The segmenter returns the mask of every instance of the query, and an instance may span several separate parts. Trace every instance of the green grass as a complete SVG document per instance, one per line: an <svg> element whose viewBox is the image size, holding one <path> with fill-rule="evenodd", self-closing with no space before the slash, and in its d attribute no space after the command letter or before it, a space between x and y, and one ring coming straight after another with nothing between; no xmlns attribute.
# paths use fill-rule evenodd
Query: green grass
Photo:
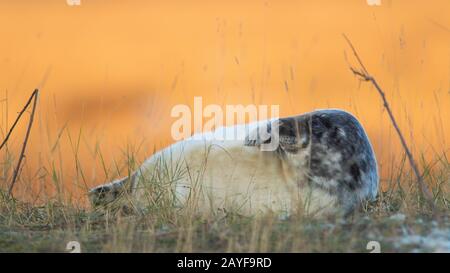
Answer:
<svg viewBox="0 0 450 273"><path fill-rule="evenodd" d="M450 230L449 212L450 206L450 164L444 155L431 164L422 166L425 181L431 186L435 203L441 214L433 216L430 211L407 167L402 165L397 168L397 173L384 182L385 190L381 191L376 202L368 203L363 210L346 219L313 219L300 215L291 215L287 220L270 213L247 217L232 213L215 213L206 217L197 215L169 205L158 206L158 202L153 203L151 209L144 215L128 215L122 212L92 210L56 196L47 200L39 206L9 198L4 191L0 192L0 252L64 252L68 241L80 241L82 252L280 252L370 252L366 248L368 241L380 241L381 252L434 251L450 251Z"/></svg>

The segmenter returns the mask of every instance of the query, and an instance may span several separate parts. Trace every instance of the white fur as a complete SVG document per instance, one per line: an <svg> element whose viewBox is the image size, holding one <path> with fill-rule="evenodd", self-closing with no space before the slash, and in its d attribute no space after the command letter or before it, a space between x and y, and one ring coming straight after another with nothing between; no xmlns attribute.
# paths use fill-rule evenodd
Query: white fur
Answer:
<svg viewBox="0 0 450 273"><path fill-rule="evenodd" d="M309 149L304 149L305 152L283 158L278 156L276 152L263 151L257 146L244 146L244 140L247 130L256 130L257 123L248 125L242 125L219 128L216 132L200 134L174 144L160 151L145 161L136 173L137 178L133 186L137 202L145 201L145 185L150 180L155 179L155 174L163 169L177 170L176 181L172 183L180 206L186 206L194 204L200 211L205 212L223 209L243 214L253 214L270 210L289 214L294 210L301 207L309 214L321 214L334 210L335 198L318 189L313 190L309 188L305 182L306 170L299 172L299 165L304 163ZM238 132L238 140L215 140L213 136L220 135L225 132Z"/></svg>

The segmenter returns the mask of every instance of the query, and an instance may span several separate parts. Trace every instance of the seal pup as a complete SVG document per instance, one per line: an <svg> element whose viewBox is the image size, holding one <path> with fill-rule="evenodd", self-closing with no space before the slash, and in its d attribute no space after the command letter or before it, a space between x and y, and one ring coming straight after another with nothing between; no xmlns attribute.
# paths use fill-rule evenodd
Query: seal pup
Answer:
<svg viewBox="0 0 450 273"><path fill-rule="evenodd" d="M98 186L90 190L89 197L94 206L105 206L121 199L120 204L144 213L150 204L158 206L158 196L163 192L169 195L168 199L175 206L192 208L204 212L221 210L232 211L247 215L268 211L289 214L298 209L309 215L326 215L349 214L367 200L373 200L377 195L379 181L377 163L371 144L363 128L357 119L349 113L341 110L330 109L310 112L302 115L257 122L251 124L223 127L211 132L199 134L173 144L149 157L136 171L129 176L110 183ZM230 132L235 133L235 139L217 139L218 135L225 135ZM273 149L263 149L264 145L277 144Z"/></svg>

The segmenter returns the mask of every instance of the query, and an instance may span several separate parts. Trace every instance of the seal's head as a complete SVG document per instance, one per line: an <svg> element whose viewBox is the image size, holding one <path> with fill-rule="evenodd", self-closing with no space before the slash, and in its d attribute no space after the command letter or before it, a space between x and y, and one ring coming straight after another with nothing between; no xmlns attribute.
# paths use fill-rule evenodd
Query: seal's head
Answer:
<svg viewBox="0 0 450 273"><path fill-rule="evenodd" d="M126 184L127 184L128 178L122 178L124 179L119 179L107 184L104 184L96 187L89 190L88 195L90 202L93 207L97 207L106 206L113 203L121 196L126 193L128 188Z"/></svg>

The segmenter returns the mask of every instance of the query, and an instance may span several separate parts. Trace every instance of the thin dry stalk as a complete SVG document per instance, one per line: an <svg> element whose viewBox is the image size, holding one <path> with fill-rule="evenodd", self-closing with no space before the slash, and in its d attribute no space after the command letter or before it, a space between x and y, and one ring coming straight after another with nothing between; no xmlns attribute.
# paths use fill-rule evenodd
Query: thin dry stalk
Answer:
<svg viewBox="0 0 450 273"><path fill-rule="evenodd" d="M23 160L28 141L32 126L34 118L37 102L39 90L35 89L34 91L25 105L25 106L19 114L18 117L9 131L7 136L1 145L0 149L6 144L9 137L14 129L20 118L23 114L28 108L33 99L33 105L26 134L24 140L21 151L16 168L15 168L12 180L8 192L8 196L12 196L12 191L17 179L20 172L20 168Z"/></svg>
<svg viewBox="0 0 450 273"><path fill-rule="evenodd" d="M410 150L407 145L403 135L395 119L385 95L385 92L381 88L374 77L369 73L362 61L353 45L347 36L343 34L344 39L346 40L350 47L354 55L360 66L359 69L350 66L350 70L352 71L354 75L360 78L361 80L369 82L373 85L378 92L381 97L384 106L390 118L391 122L397 133L400 139L402 145L408 158L410 164L417 179L420 188L427 202L433 211L436 212L436 208L431 194L423 179L422 175L421 175Z"/></svg>
<svg viewBox="0 0 450 273"><path fill-rule="evenodd" d="M25 112L27 110L35 95L35 94L38 90L36 89L29 98L27 102L23 108L19 113L11 128L9 130L5 138L1 144L0 146L0 150L4 147L9 139L10 136L14 130L17 124L21 117Z"/></svg>

